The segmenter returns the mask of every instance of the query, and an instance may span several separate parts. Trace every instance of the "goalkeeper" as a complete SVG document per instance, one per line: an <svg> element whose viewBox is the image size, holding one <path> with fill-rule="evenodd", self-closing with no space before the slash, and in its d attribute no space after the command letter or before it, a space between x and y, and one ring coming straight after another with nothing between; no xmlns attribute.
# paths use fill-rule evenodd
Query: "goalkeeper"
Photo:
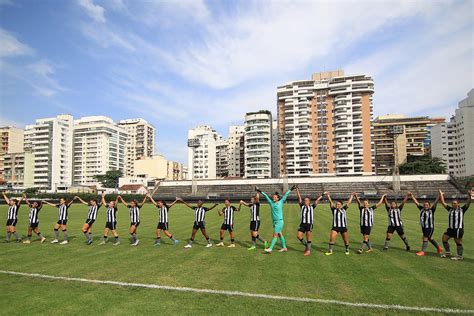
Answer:
<svg viewBox="0 0 474 316"><path fill-rule="evenodd" d="M273 236L270 247L264 250L268 253L271 253L277 241L277 237L279 237L282 247L279 252L287 252L286 241L282 232L284 224L283 215L283 204L291 192L296 189L296 186L294 185L281 198L277 192L270 198L267 194L263 192L257 187L255 187L256 191L262 194L269 204L271 208L271 212L273 224Z"/></svg>

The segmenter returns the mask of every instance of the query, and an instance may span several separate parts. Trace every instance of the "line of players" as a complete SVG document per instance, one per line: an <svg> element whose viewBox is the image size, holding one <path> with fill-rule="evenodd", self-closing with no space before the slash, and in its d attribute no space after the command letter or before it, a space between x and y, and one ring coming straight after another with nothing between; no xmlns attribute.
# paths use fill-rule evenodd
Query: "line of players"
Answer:
<svg viewBox="0 0 474 316"><path fill-rule="evenodd" d="M287 252L286 241L282 232L284 223L283 216L283 205L292 190L296 190L300 207L300 225L296 236L305 248L304 255L309 256L311 252L311 241L314 222L314 211L323 197L327 197L333 217L328 249L324 255L332 255L337 233L341 234L345 247L345 254L349 254L349 240L346 211L355 197L360 213L360 231L364 238L357 253L372 252L373 248L369 237L374 223L374 210L384 203L388 214L388 226L383 250L388 250L394 232L396 232L404 243L407 251L411 249L405 236L401 214L404 205L410 197L420 211L420 223L423 235L421 251L417 252L416 256L424 256L429 242L433 245L442 257L450 257L454 260L463 260L462 238L464 231L464 215L470 205L472 191L468 192L469 196L465 205L461 207L458 200L453 200L450 207L445 201L443 192L439 191L438 197L433 204L427 201L420 204L414 195L409 191L399 206L395 201L389 202L384 194L376 204L370 205L368 198L361 200L356 192L352 193L347 202L333 201L329 192L324 192L312 203L309 197L302 198L299 188L295 185L281 197L276 192L271 198L256 187L257 194L251 197L250 203L241 200L237 209L232 205L229 199L225 199L225 207L218 211L220 216L225 216L220 231L220 241L215 246L224 246L224 235L227 230L232 241L228 247L235 248L234 223L234 212L240 211L242 204L250 209L250 228L252 245L248 250L255 250L257 240L263 243L266 253L271 253L279 238L282 246L279 252ZM6 239L8 243L13 235L19 243L21 240L16 231L19 207L23 199L30 208L27 238L22 242L29 245L33 231L39 238L42 244L46 239L39 230L39 215L43 202L58 209L58 220L54 227L54 238L51 243L68 244L67 224L69 207L76 200L88 207L88 214L82 229L88 245L93 243L91 228L97 217L98 210L102 205L106 205L106 223L101 244L106 244L110 230L114 238L113 246L120 244L117 228L117 214L119 201L129 209L131 245L138 246L137 229L140 224L140 209L148 198L159 209L159 221L157 226L155 246L161 246L161 231L176 245L180 242L169 232L168 210L177 203L182 203L196 212L191 236L184 248L191 248L197 233L200 229L207 242L206 247L212 247L212 242L205 228L205 213L217 207L218 203L209 208L203 206L203 201L199 200L194 206L179 198L168 205L162 200L155 201L148 193L140 204L135 200L127 202L119 195L115 201L106 202L104 193L102 194L100 204L95 198L87 202L76 195L69 203L62 197L57 205L46 201L29 201L24 194L20 200L9 199L3 191L4 200L9 204L6 227ZM259 235L260 219L260 194L264 196L270 206L273 226L273 237L270 244ZM434 232L434 217L437 203L441 203L448 212L448 227L442 238L445 252L432 237ZM454 238L457 248L457 256L451 256L449 238ZM60 228L63 233L63 242L58 241Z"/></svg>

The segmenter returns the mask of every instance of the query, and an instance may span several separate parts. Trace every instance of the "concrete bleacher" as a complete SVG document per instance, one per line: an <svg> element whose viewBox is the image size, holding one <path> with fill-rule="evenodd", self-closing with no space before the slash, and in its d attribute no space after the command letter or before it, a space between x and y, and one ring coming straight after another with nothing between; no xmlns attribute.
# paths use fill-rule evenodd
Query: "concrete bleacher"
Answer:
<svg viewBox="0 0 474 316"><path fill-rule="evenodd" d="M193 193L193 181L162 181L153 195L163 199L173 199L177 196L191 200L203 199L214 200L221 200L228 198L233 200L248 199L251 195L255 194L254 187L258 186L261 190L270 194L276 192L281 193L294 184L298 185L303 195L316 196L328 190L335 199L346 199L353 192L357 192L370 199L377 199L383 194L387 194L391 198L401 199L409 191L413 192L416 197L432 199L436 198L439 189L443 190L447 199L460 198L465 198L466 193L460 191L447 175L411 175L407 176L400 176L400 192L394 192L391 176L334 177L260 179L233 179L211 180L194 180L194 186L197 190ZM289 200L295 200L297 195L293 194Z"/></svg>

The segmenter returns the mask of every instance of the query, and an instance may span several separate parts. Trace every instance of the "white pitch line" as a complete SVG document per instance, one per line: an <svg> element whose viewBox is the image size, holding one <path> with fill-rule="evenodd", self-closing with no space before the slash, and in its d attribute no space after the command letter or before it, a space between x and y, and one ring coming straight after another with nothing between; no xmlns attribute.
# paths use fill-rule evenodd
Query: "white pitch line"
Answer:
<svg viewBox="0 0 474 316"><path fill-rule="evenodd" d="M392 310L445 313L458 314L474 314L474 310L455 309L447 308L439 308L397 305L376 304L366 303L357 303L326 299L282 296L235 291L204 289L185 287L178 287L162 285L152 284L133 283L105 280L99 280L80 278L58 276L2 270L0 270L0 273L4 274L46 279L68 281L72 281L96 284L102 284L119 286L124 287L135 287L183 292L189 292L205 294L211 294L246 297L264 299L304 302L339 305L353 307L374 308Z"/></svg>

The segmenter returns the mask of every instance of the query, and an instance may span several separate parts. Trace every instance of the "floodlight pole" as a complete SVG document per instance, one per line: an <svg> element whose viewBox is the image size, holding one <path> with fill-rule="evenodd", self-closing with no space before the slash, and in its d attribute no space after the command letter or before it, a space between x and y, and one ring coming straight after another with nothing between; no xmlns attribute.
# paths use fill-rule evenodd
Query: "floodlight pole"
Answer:
<svg viewBox="0 0 474 316"><path fill-rule="evenodd" d="M285 157L286 155L286 143L292 140L293 139L293 135L288 132L279 132L278 135L278 141L283 145L285 145ZM288 189L288 170L287 166L286 157L285 158L285 168L284 172L285 172L282 177L283 179L283 192L286 192Z"/></svg>
<svg viewBox="0 0 474 316"><path fill-rule="evenodd" d="M200 141L198 138L194 138L192 139L188 139L188 147L191 148L192 152L192 156L193 156L191 169L192 173L192 193L193 195L197 193L197 182L195 178L194 161L195 163L195 155L196 147L197 149L200 145Z"/></svg>

